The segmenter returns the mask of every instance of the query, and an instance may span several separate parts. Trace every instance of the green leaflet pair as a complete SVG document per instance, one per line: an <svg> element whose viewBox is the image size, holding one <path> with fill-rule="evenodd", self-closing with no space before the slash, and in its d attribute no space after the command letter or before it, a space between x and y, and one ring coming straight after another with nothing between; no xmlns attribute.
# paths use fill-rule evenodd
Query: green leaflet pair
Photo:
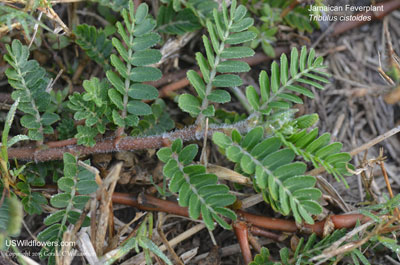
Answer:
<svg viewBox="0 0 400 265"><path fill-rule="evenodd" d="M170 179L169 186L169 191L179 193L178 201L180 206L189 208L189 216L193 219L198 219L201 213L204 222L207 228L211 230L215 228L214 221L226 229L231 229L230 225L222 218L225 217L235 220L236 216L232 210L223 207L233 204L237 200L235 196L229 193L229 187L222 184L218 184L218 179L216 175L207 173L206 169L203 165L193 164L193 160L196 156L198 152L198 146L194 144L187 145L183 148L182 139L175 140L171 147L167 147L160 149L157 153L158 158L165 163L163 170L164 175Z"/></svg>

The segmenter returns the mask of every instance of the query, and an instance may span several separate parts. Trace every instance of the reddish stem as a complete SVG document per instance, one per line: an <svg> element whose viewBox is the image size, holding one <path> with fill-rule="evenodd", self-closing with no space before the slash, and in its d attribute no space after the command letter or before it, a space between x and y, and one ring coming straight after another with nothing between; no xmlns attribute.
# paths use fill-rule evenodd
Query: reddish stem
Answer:
<svg viewBox="0 0 400 265"><path fill-rule="evenodd" d="M281 236L277 234L263 229L254 225L249 228L251 233L252 234L258 236L266 237L278 242L282 241Z"/></svg>
<svg viewBox="0 0 400 265"><path fill-rule="evenodd" d="M243 219L252 224L262 228L274 230L279 231L292 232L296 232L298 229L295 223L295 222L288 220L273 218L256 215L245 212L241 210L236 211Z"/></svg>
<svg viewBox="0 0 400 265"><path fill-rule="evenodd" d="M63 140L57 141L53 141L45 143L48 147L53 148L64 147L70 145L75 145L77 143L77 139L76 138L72 138L70 139Z"/></svg>
<svg viewBox="0 0 400 265"><path fill-rule="evenodd" d="M130 194L114 192L112 198L113 203L117 203L131 206L142 210L149 211L159 211L186 217L190 217L189 216L187 208L181 207L176 203L174 202L159 199L149 195L141 194L138 199Z"/></svg>
<svg viewBox="0 0 400 265"><path fill-rule="evenodd" d="M238 222L234 222L233 225L233 229L238 240L239 245L243 256L244 261L246 265L250 263L253 260L248 238L248 230L247 226L245 222L240 221Z"/></svg>
<svg viewBox="0 0 400 265"><path fill-rule="evenodd" d="M187 207L181 207L175 202L168 201L159 199L149 195L141 194L138 199L132 195L124 193L120 193L114 192L112 199L114 203L129 205L142 210L151 211L159 211L182 216L189 217ZM235 212L248 223L262 228L285 232L297 232L299 229L294 221L256 215L239 210ZM334 225L335 229L348 228L354 227L358 219L362 223L368 222L369 218L359 214L349 214L347 215L334 215L329 217ZM303 227L305 232L314 232L322 237L324 225L326 220L323 220L312 225L306 224Z"/></svg>
<svg viewBox="0 0 400 265"><path fill-rule="evenodd" d="M289 232L295 232L299 230L295 222L287 220L267 217L256 215L239 210L235 212L243 219L233 223L233 228L238 240L246 264L250 263L252 259L248 238L248 228L250 232L256 235L263 236L274 239L276 241L281 241L280 237L274 233L263 230L260 227L268 229ZM163 212L180 216L189 217L188 210L186 207L181 207L175 202L159 199L149 195L142 193L137 197L133 195L125 193L113 192L112 199L113 204L117 203L134 207L141 210ZM347 215L339 215L329 216L330 220L334 225L334 229L346 228L350 228L354 226L359 219L361 223L367 222L370 219L360 214L351 214ZM307 224L300 228L301 231L308 232L314 232L322 237L324 225L327 220L323 220L312 225ZM46 185L46 188L50 190L50 194L58 189L53 185ZM251 225L249 229L247 224Z"/></svg>

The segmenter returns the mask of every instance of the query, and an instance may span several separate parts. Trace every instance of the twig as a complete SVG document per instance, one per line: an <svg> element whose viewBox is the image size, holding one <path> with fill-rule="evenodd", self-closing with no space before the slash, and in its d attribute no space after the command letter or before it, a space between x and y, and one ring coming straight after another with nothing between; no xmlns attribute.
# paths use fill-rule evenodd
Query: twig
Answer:
<svg viewBox="0 0 400 265"><path fill-rule="evenodd" d="M241 209L245 209L253 206L259 203L264 201L263 196L261 193L258 193L242 200L242 202Z"/></svg>
<svg viewBox="0 0 400 265"><path fill-rule="evenodd" d="M249 229L251 233L255 235L264 237L269 238L275 241L280 242L282 241L283 237L279 235L269 231L263 229L256 226L251 226Z"/></svg>
<svg viewBox="0 0 400 265"><path fill-rule="evenodd" d="M45 14L46 14L47 17L57 23L67 36L71 36L72 32L71 31L60 18L56 12L51 7L47 6L45 7L38 7L37 9ZM54 30L56 34L57 33L59 32L56 32L57 28Z"/></svg>
<svg viewBox="0 0 400 265"><path fill-rule="evenodd" d="M391 262L391 264L396 265L400 265L400 262L397 261L388 255L385 255L385 258Z"/></svg>
<svg viewBox="0 0 400 265"><path fill-rule="evenodd" d="M360 232L365 230L376 221L370 221L360 226L356 228L355 228L344 236L338 240L336 241L327 249L324 251L328 252L332 250L337 249L341 244L347 240L351 239L353 236Z"/></svg>
<svg viewBox="0 0 400 265"><path fill-rule="evenodd" d="M310 48L314 48L326 37L331 34L333 30L337 23L338 22L333 22L317 39L310 47Z"/></svg>
<svg viewBox="0 0 400 265"><path fill-rule="evenodd" d="M259 243L257 238L252 235L252 233L248 233L248 240L251 245L257 252L261 252L261 248L262 248L261 244Z"/></svg>
<svg viewBox="0 0 400 265"><path fill-rule="evenodd" d="M99 21L104 27L110 25L110 23L105 19L99 15L93 12L92 12L85 10L77 10L76 13L84 16L89 16L93 17Z"/></svg>
<svg viewBox="0 0 400 265"><path fill-rule="evenodd" d="M389 178L386 171L384 164L384 163L382 160L378 162L378 163L380 167L385 180L385 182L387 186L388 191L391 199L394 197L392 189L390 183ZM381 148L380 153L382 153L382 149Z"/></svg>
<svg viewBox="0 0 400 265"><path fill-rule="evenodd" d="M144 211L159 211L184 217L189 217L188 210L186 207L181 207L175 202L159 199L149 195L142 193L136 196L126 193L114 192L112 196L112 202L119 204L128 205ZM249 224L262 228L272 230L286 232L295 232L300 229L294 221L283 219L273 218L257 215L240 210L236 210L236 213L245 221ZM335 229L348 228L354 227L358 220L362 223L368 222L371 219L361 214L345 214L343 215L335 215L329 216L329 221L333 224ZM312 225L305 223L301 229L309 233L314 232L319 235L322 236L325 223L327 218ZM56 186L49 187L47 188L56 191Z"/></svg>
<svg viewBox="0 0 400 265"><path fill-rule="evenodd" d="M323 264L327 260L332 257L341 255L347 252L349 252L365 243L373 236L380 233L379 232L381 229L382 224L380 224L374 228L374 230L365 237L355 242L351 242L341 246L340 245L347 240L349 240L358 233L367 229L371 225L376 223L372 220L354 229L338 240L334 242L331 246L323 251L322 254L316 256L311 259L311 261L321 260L315 265Z"/></svg>
<svg viewBox="0 0 400 265"><path fill-rule="evenodd" d="M162 226L162 225L164 221L164 213L159 212L158 217L158 219L157 230L164 245L170 253L177 264L184 265L182 261L171 246L170 245L163 231Z"/></svg>
<svg viewBox="0 0 400 265"><path fill-rule="evenodd" d="M188 230L187 230L176 237L169 241L169 245L172 247L176 246L177 244L199 232L200 231L205 228L205 224L199 224L195 226L194 226ZM124 265L139 264L144 261L144 257L143 253L141 253L127 260L120 265ZM162 251L165 251L167 246L163 245L158 248Z"/></svg>
<svg viewBox="0 0 400 265"><path fill-rule="evenodd" d="M29 50L30 49L34 41L37 34L38 28L39 28L39 24L37 22L34 26L34 32L31 40L28 46ZM37 20L40 21L43 14L43 12L40 12L40 13Z"/></svg>
<svg viewBox="0 0 400 265"><path fill-rule="evenodd" d="M385 180L386 185L391 199L395 198L394 197L390 182L384 164L383 159L380 159L378 163L380 167ZM398 208L396 207L394 210L398 218L400 218L400 212ZM383 150L381 147L380 152L380 157L383 157Z"/></svg>
<svg viewBox="0 0 400 265"><path fill-rule="evenodd" d="M381 57L379 51L378 53L378 58L379 68L378 66L377 70L379 74L382 78L383 79L388 83L388 85L394 86L395 84L395 83L384 71L382 67L381 61ZM395 103L394 101L392 104Z"/></svg>
<svg viewBox="0 0 400 265"><path fill-rule="evenodd" d="M352 150L350 153L351 156L353 156L361 152L370 148L380 142L400 132L400 126L398 126L377 137L373 139L361 146Z"/></svg>
<svg viewBox="0 0 400 265"><path fill-rule="evenodd" d="M100 206L98 220L98 224L96 234L96 241L94 245L96 252L99 256L103 254L103 250L106 233L109 222L109 214L111 210L110 208L110 204L112 201L112 195L111 195L114 191L117 182L119 177L123 162L120 162L114 166L110 171L108 175L103 182L103 186L97 191L101 194Z"/></svg>

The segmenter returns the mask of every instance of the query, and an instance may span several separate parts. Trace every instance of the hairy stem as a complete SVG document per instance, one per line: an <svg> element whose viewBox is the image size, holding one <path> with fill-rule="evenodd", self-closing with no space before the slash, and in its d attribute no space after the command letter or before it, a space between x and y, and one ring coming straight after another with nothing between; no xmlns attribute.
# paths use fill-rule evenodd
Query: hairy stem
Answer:
<svg viewBox="0 0 400 265"><path fill-rule="evenodd" d="M77 156L82 156L92 154L107 153L125 150L126 151L150 149L157 149L169 144L172 141L179 138L185 142L195 140L199 140L203 138L206 132L202 131L198 131L198 127L193 126L178 130L160 135L149 136L145 137L125 137L115 144L115 138L106 138L97 142L94 146L90 147L73 144L74 145L61 146L53 142L51 146L58 146L50 149L49 146L41 146L38 148L32 147L10 148L8 149L9 159L15 159L29 161L42 162L62 159L64 153L67 152ZM212 136L214 132L219 131L227 133L235 129L242 133L246 133L254 127L254 124L251 122L253 117L251 115L248 119L229 125L210 125L207 134L208 138ZM75 141L65 141L67 144Z"/></svg>

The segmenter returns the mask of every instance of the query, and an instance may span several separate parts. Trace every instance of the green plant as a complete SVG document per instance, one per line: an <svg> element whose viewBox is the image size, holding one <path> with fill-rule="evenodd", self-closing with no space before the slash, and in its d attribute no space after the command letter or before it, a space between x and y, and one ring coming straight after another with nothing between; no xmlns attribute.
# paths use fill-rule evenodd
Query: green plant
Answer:
<svg viewBox="0 0 400 265"><path fill-rule="evenodd" d="M28 138L24 135L19 135L15 136L9 140L8 138L10 129L14 119L16 110L19 103L19 99L17 99L8 112L2 134L1 142L0 163L0 172L3 177L0 181L0 250L5 250L5 240L9 239L9 236L18 236L21 229L23 218L23 210L22 205L18 198L14 194L10 194L10 187L15 185L15 181L14 177L16 173L15 171L10 171L10 166L8 160L7 148L10 147L20 141Z"/></svg>
<svg viewBox="0 0 400 265"><path fill-rule="evenodd" d="M280 66L274 61L271 66L271 78L263 71L259 77L261 98L253 86L247 87L246 93L248 100L254 111L254 115L260 122L266 114L266 122L265 127L269 137L265 139L264 129L260 127L253 129L243 138L238 132L234 131L230 137L216 131L213 136L213 141L224 150L225 155L232 161L237 163L237 168L253 177L258 188L262 190L264 198L274 209L286 215L292 211L297 222L304 220L309 223L313 223L312 214L319 214L322 210L317 201L321 192L313 187L316 181L314 177L303 175L306 169L306 165L299 162L291 163L296 154L301 156L307 161L312 161L315 167L324 166L330 172L339 176L347 172L346 163L352 158L346 153L339 153L342 145L338 143L329 144L331 135L327 134L317 138L318 131L315 129L309 133L304 129L313 125L319 117L315 115L304 116L295 120L291 117L293 112L289 110L291 103L303 103L302 99L292 92L296 92L308 97L313 97L312 92L300 84L307 84L322 89L321 85L314 81L329 82L322 76L322 58L315 58L313 49L308 54L304 46L299 56L296 48L291 51L291 61L289 66L286 55L281 55ZM280 149L282 144L290 149Z"/></svg>
<svg viewBox="0 0 400 265"><path fill-rule="evenodd" d="M307 32L311 33L315 28L319 28L318 22L314 20L310 21L310 15L314 13L309 11L309 5L303 6L297 6L289 10L287 14L283 13L294 1L285 1L265 0L260 3L260 1L249 1L249 10L258 16L259 16L261 23L250 28L250 30L256 33L257 37L250 43L250 47L254 49L258 47L260 44L265 54L271 57L275 57L275 53L273 45L276 41L276 35L278 31L278 26L284 24L289 26L302 32ZM322 5L319 0L313 5ZM258 6L261 5L261 8Z"/></svg>
<svg viewBox="0 0 400 265"><path fill-rule="evenodd" d="M84 80L83 86L86 92L84 94L76 93L69 97L68 107L75 112L74 117L75 120L85 120L85 125L77 125L77 132L75 136L78 140L78 144L82 144L90 146L94 146L95 142L94 138L98 133L105 134L107 123L108 125L111 114L110 102L108 98L107 92L109 88L109 84L104 80L100 82L98 78L93 78L90 80Z"/></svg>
<svg viewBox="0 0 400 265"><path fill-rule="evenodd" d="M142 248L145 256L146 264L152 264L152 259L150 253L151 252L158 256L160 258L168 265L172 265L172 262L168 258L157 246L154 242L148 239L152 237L153 229L153 216L150 212L145 218L145 219L140 225L137 232L135 237L130 238L119 247L112 257L107 257L106 259L102 260L103 264L112 264L120 258L128 254L133 248L137 253L141 252L139 248Z"/></svg>
<svg viewBox="0 0 400 265"><path fill-rule="evenodd" d="M26 114L21 119L21 124L28 129L28 135L31 140L35 140L42 144L44 138L44 134L49 134L53 133L52 124L59 120L59 115L51 112L46 111L50 102L50 96L46 88L50 85L50 81L44 68L40 67L37 61L33 60L28 60L29 55L29 51L28 47L23 45L19 40L14 40L11 46L7 45L8 54L3 57L12 67L7 69L6 72L9 84L16 90L12 93L12 97L15 101L19 97L20 104L17 107Z"/></svg>
<svg viewBox="0 0 400 265"><path fill-rule="evenodd" d="M230 229L230 225L220 216L224 216L235 221L236 217L235 212L223 207L233 204L236 199L234 195L229 194L229 188L225 185L217 184L219 178L214 174L208 174L204 165L197 165L193 164L193 160L196 156L198 151L198 146L194 144L188 145L184 147L181 139L175 140L170 148L163 148L159 150L157 154L159 159L165 163L163 170L164 175L170 179L169 188L171 192L179 193L179 204L184 207L188 207L191 219L199 219L200 213L208 229L214 229L214 220L220 225L226 229Z"/></svg>
<svg viewBox="0 0 400 265"><path fill-rule="evenodd" d="M250 70L249 65L245 62L227 59L235 59L249 57L253 55L254 51L248 47L240 46L234 46L245 42L251 40L255 37L254 33L246 30L253 24L253 19L245 16L247 12L246 8L241 5L236 8L236 2L233 2L228 12L225 2L222 3L222 14L215 9L213 11L213 16L215 25L208 19L206 24L210 39L204 35L202 38L206 53L206 57L200 52L196 53L196 61L200 68L203 78L193 70L187 72L187 77L191 84L196 90L198 97L188 94L184 94L179 97L179 106L183 111L187 112L196 117L198 122L202 122L205 117L211 117L215 115L215 108L209 102L220 103L225 103L231 100L230 94L225 90L215 88L239 86L243 83L240 77L230 73L246 72ZM231 47L225 47L228 43ZM225 74L215 75L218 73L223 73Z"/></svg>
<svg viewBox="0 0 400 265"><path fill-rule="evenodd" d="M175 124L166 110L167 108L164 101L158 98L151 106L152 110L152 114L146 115L140 120L137 127L132 130L131 135L134 136L141 136L158 135L171 130L175 127Z"/></svg>
<svg viewBox="0 0 400 265"><path fill-rule="evenodd" d="M110 1L106 0L93 0L91 1L97 2L101 5L107 7L111 9L115 12L121 12L124 8L127 9L128 7L128 0L114 0Z"/></svg>
<svg viewBox="0 0 400 265"><path fill-rule="evenodd" d="M157 29L160 33L175 34L181 35L185 33L194 31L201 28L201 23L200 25L199 20L194 13L190 8L186 8L176 13L173 6L170 2L167 6L162 5L159 9L157 17Z"/></svg>
<svg viewBox="0 0 400 265"><path fill-rule="evenodd" d="M161 0L161 2L167 4L167 7L163 6L160 7L159 14L162 17L160 21L159 25L167 23L166 28L168 28L172 23L174 34L181 34L175 31L178 29L174 26L178 26L178 28L186 30L188 29L192 30L194 25L197 24L205 25L207 19L212 19L213 15L212 16L213 9L218 8L218 3L212 0ZM183 28L178 25L181 23L187 24ZM190 17L188 16L191 12L195 17ZM176 16L176 19L171 18Z"/></svg>
<svg viewBox="0 0 400 265"><path fill-rule="evenodd" d="M47 200L43 194L39 192L33 190L33 186L40 187L45 186L45 177L47 174L47 166L39 165L41 164L35 165L30 164L19 170L18 178L20 181L15 185L21 193L21 201L23 205L25 211L29 214L40 214L44 211L42 209L43 205L47 205Z"/></svg>
<svg viewBox="0 0 400 265"><path fill-rule="evenodd" d="M254 261L249 265L267 264L276 265L281 264L285 265L294 264L305 265L318 263L333 262L337 263L346 257L355 264L362 264L367 265L371 264L367 257L367 252L379 247L380 243L394 253L399 253L399 246L395 239L381 235L383 229L390 221L387 214L391 215L399 204L400 196L398 195L391 199L386 198L384 203L373 205L359 211L372 219L367 223L362 225L359 222L352 232L344 229L336 230L319 240L316 234L309 235L308 239L302 238L296 240L296 244L292 248L294 249L283 248L279 251L281 262L271 262L270 253L267 248L262 248L261 252L255 256Z"/></svg>
<svg viewBox="0 0 400 265"><path fill-rule="evenodd" d="M113 47L111 41L107 39L107 37L103 30L97 29L93 26L91 26L84 24L82 24L77 26L74 32L76 35L76 42L86 53L89 57L97 63L103 66L105 70L109 70L111 68L109 60L110 55Z"/></svg>
<svg viewBox="0 0 400 265"><path fill-rule="evenodd" d="M39 1L27 2L25 8L21 9L11 5L9 6L4 3L0 3L0 37L2 37L3 33L11 30L19 24L23 29L28 38L31 39L32 26L36 24L48 31L52 32L52 30L42 22L34 17L34 12L40 5Z"/></svg>
<svg viewBox="0 0 400 265"><path fill-rule="evenodd" d="M317 138L318 130L314 129L309 133L305 130L317 121L318 115L309 115L293 120L292 103L302 104L303 100L294 93L299 93L307 97L313 98L313 93L304 86L309 85L320 89L324 88L319 82L328 83L327 74L321 70L324 68L322 57L316 57L313 49L308 52L304 46L299 53L295 47L291 52L290 65L285 53L280 57L280 67L277 62L272 62L270 78L264 70L259 76L260 97L253 86L246 87L246 96L254 112L249 118L253 124L259 124L264 126L254 128L243 137L240 133L234 130L229 137L221 132L215 132L212 141L221 148L230 161L237 163L235 168L253 178L256 190L260 189L266 202L275 210L285 215L292 213L299 224L304 220L308 223L314 223L312 216L321 213L322 209L318 202L321 192L314 187L316 181L315 177L305 175L306 165L300 162L292 162L296 155L300 155L307 161L312 161L315 167L324 166L328 171L338 177L347 172L346 166L351 157L346 153L339 153L342 146L338 143L329 144L331 135L325 134ZM249 67L246 63L228 60L220 62L221 59L239 58L254 54L251 49L244 47L225 47L225 42L232 44L240 44L255 37L245 29L252 25L252 20L245 17L246 11L244 6L236 7L234 2L230 9L230 19L226 6L222 5L222 17L214 10L215 27L209 20L206 27L211 38L211 45L208 38L203 36L207 59L200 53L196 53L196 59L202 73L203 79L193 70L187 73L188 79L197 92L198 97L186 93L179 97L179 105L181 109L196 117L199 124L208 116L214 116L214 106L208 102L225 103L231 100L229 93L224 90L213 90L213 87L225 87L241 85L241 79L237 75L227 74L216 75L217 72L233 72L248 71ZM184 190L184 199L199 193L179 183L177 187L173 186L173 190L180 193ZM174 166L166 174L170 179L180 167ZM181 205L189 206L189 210L197 207L198 201L194 200L193 206L184 200ZM186 178L189 186L190 173ZM163 162L172 163L164 157ZM192 217L198 217L196 210ZM238 32L229 36L230 31ZM175 185L176 181L171 181L170 185ZM280 147L287 146L286 150Z"/></svg>
<svg viewBox="0 0 400 265"><path fill-rule="evenodd" d="M320 214L322 209L317 201L321 195L320 191L314 187L316 181L314 177L304 175L306 168L306 164L299 162L292 162L296 154L291 149L280 149L282 144L279 138L275 137L270 137L264 140L264 131L262 127L256 127L243 137L236 131L232 131L232 138L229 137L222 133L216 132L213 136L213 142L223 149L229 160L236 163L241 170L247 174L254 177L254 181L261 190L266 201L276 210L287 216L292 211L296 221L300 223L303 219L309 223L313 223L312 214Z"/></svg>
<svg viewBox="0 0 400 265"><path fill-rule="evenodd" d="M79 218L81 214L79 210L83 209L90 198L89 194L94 193L97 189L97 184L94 180L94 174L83 168L78 166L76 157L66 152L63 159L64 167L64 176L57 181L57 185L61 192L51 197L50 202L51 205L60 210L57 210L45 218L44 223L48 227L38 234L38 240L45 242L56 242L41 249L40 256L43 259L49 257L49 262L53 264L55 261L55 255L51 255L51 253L59 252L64 231L67 231L67 222L74 224ZM88 227L90 219L87 216L82 225Z"/></svg>
<svg viewBox="0 0 400 265"><path fill-rule="evenodd" d="M125 25L117 21L116 26L121 40L115 37L111 40L119 56L111 53L110 60L116 71L108 70L106 73L108 81L94 78L89 81L85 80L83 85L86 92L83 94L75 93L70 97L69 108L75 111L74 118L78 120L85 120L85 126L79 125L75 136L80 144L91 146L95 144L94 137L98 134L104 134L107 126L114 124L120 127L122 134L126 127L132 127L137 129L147 125L139 124L139 116L146 116L145 120L151 121L153 112L153 108L142 100L155 100L158 96L158 90L150 85L141 83L147 81L153 81L162 77L159 69L147 66L158 62L162 54L157 50L150 48L156 44L160 38L158 34L152 31L156 26L155 22L148 14L148 6L144 4L140 5L135 12L132 2L128 10L124 9L122 13ZM81 37L76 41L87 53L90 58L97 58L96 62L104 65L107 71L107 58L111 52L111 44L103 32L99 32L92 26L81 25L75 32ZM167 122L164 127L169 130L171 124Z"/></svg>
<svg viewBox="0 0 400 265"><path fill-rule="evenodd" d="M142 3L136 10L135 15L132 1L130 2L129 11L123 9L122 14L125 23L125 27L118 21L116 25L119 34L123 42L127 48L125 48L120 40L114 37L111 41L123 60L114 54L110 58L112 64L115 68L117 72L111 71L107 71L107 77L114 88L108 90L109 98L119 111L113 108L112 115L112 121L123 129L127 126L136 126L139 121L138 116L148 115L152 113L152 108L141 100L152 100L157 98L158 94L157 89L152 86L145 84L141 82L158 80L162 75L160 70L156 68L145 66L158 62L161 58L161 53L157 50L149 48L156 44L160 38L158 34L152 32L156 25L155 21L148 16L148 6Z"/></svg>

